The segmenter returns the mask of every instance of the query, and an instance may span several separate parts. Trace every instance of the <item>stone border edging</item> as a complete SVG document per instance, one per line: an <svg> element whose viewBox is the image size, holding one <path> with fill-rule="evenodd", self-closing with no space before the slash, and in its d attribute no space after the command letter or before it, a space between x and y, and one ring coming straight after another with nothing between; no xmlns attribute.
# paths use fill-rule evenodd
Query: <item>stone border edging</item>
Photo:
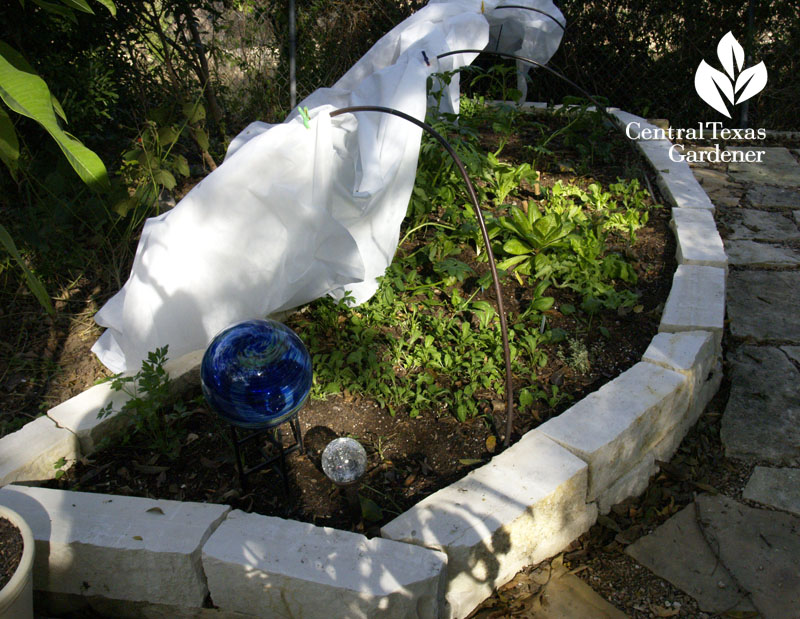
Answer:
<svg viewBox="0 0 800 619"><path fill-rule="evenodd" d="M727 262L712 216L714 208L686 163L668 159L669 141L636 142L656 172L658 185L673 206L671 225L676 236L678 266L658 331L640 362L558 416L526 434L519 442L457 482L428 497L382 528L382 537L370 540L360 535L236 511L225 506L122 497L14 486L0 488L0 502L35 517L38 560L34 575L35 589L76 601L83 597L111 603L120 616L134 616L148 603L173 612L196 610L208 593L222 611L241 618L259 612L314 615L331 609L320 602L335 593L339 611L358 617L386 616L463 617L524 566L552 557L589 528L613 504L644 491L660 460L668 460L719 387ZM118 406L125 400L106 383L89 389L0 440L0 485L54 478L53 463L61 457L71 460L92 452L100 439L117 429L113 417L98 421L96 412L113 399ZM181 522L207 513L192 543L175 552L158 552L158 541L183 536ZM172 378L180 382L193 380L202 354L200 350L167 365ZM113 569L114 578L103 581L95 568L110 556L130 563L132 579ZM134 581L142 569L170 575L136 591ZM192 600L171 596L186 576L192 579ZM648 127L646 120L612 108L620 128L632 120ZM76 514L88 508L98 519L84 528ZM290 551L277 557L270 551L277 545ZM337 560L359 565L343 572ZM77 565L72 543L83 549Z"/></svg>

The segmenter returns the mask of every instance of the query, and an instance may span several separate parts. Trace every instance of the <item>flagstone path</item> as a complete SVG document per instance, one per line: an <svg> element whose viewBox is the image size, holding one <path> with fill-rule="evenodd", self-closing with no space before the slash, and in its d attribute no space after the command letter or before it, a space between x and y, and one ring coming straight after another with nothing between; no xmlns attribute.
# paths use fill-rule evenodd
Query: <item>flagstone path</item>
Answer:
<svg viewBox="0 0 800 619"><path fill-rule="evenodd" d="M725 355L726 369L731 385L729 398L722 417L721 438L727 457L756 466L739 500L721 495L703 494L653 532L627 547L626 552L641 564L696 599L700 609L708 614L783 619L800 617L800 162L787 148L768 148L761 163L695 168L695 174L716 206L715 217L730 260L727 293L727 312L729 331Z"/></svg>

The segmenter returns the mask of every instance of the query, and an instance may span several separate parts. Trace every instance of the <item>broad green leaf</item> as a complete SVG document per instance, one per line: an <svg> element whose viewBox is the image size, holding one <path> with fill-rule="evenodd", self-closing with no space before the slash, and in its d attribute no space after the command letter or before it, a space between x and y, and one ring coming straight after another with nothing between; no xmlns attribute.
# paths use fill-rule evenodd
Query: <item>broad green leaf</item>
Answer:
<svg viewBox="0 0 800 619"><path fill-rule="evenodd" d="M531 233L531 220L518 207L512 207L511 213L515 226L526 235ZM537 210L534 208L530 210Z"/></svg>
<svg viewBox="0 0 800 619"><path fill-rule="evenodd" d="M94 14L94 12L85 0L61 0L62 3L67 6L78 10L87 13Z"/></svg>
<svg viewBox="0 0 800 619"><path fill-rule="evenodd" d="M447 258L433 265L434 270L438 273L448 275L454 277L459 281L463 281L466 276L473 272L473 269L463 262L453 258Z"/></svg>
<svg viewBox="0 0 800 619"><path fill-rule="evenodd" d="M66 123L68 123L65 113L60 103L56 97L51 94L51 103L56 114Z"/></svg>
<svg viewBox="0 0 800 619"><path fill-rule="evenodd" d="M191 125L206 118L206 112L204 106L199 101L195 104L189 103L183 105L183 113Z"/></svg>
<svg viewBox="0 0 800 619"><path fill-rule="evenodd" d="M498 263L497 264L497 268L500 270L506 271L518 264L526 260L529 260L529 256L525 255L521 255L517 256L514 256Z"/></svg>
<svg viewBox="0 0 800 619"><path fill-rule="evenodd" d="M177 140L179 136L179 132L174 128L169 126L159 129L158 134L158 140L162 147L169 146Z"/></svg>
<svg viewBox="0 0 800 619"><path fill-rule="evenodd" d="M168 171L164 169L160 169L155 171L153 178L155 182L163 186L168 190L174 189L176 185L176 180L172 174Z"/></svg>
<svg viewBox="0 0 800 619"><path fill-rule="evenodd" d="M382 509L372 500L359 494L359 498L362 516L364 520L372 522L380 521L383 517Z"/></svg>
<svg viewBox="0 0 800 619"><path fill-rule="evenodd" d="M552 308L555 300L553 297L539 297L534 300L531 304L531 308L537 311L546 311Z"/></svg>
<svg viewBox="0 0 800 619"><path fill-rule="evenodd" d="M0 108L0 158L7 167L13 178L16 179L17 161L19 157L19 145L14 126L10 118L3 108Z"/></svg>
<svg viewBox="0 0 800 619"><path fill-rule="evenodd" d="M176 155L173 165L176 172L181 175L188 177L190 173L188 162L185 157L181 155Z"/></svg>
<svg viewBox="0 0 800 619"><path fill-rule="evenodd" d="M112 0L95 0L99 3L108 9L112 16L116 16L116 6Z"/></svg>
<svg viewBox="0 0 800 619"><path fill-rule="evenodd" d="M526 255L532 253L533 249L529 246L525 244L518 239L511 239L503 245L503 250L507 253L517 256L522 255Z"/></svg>
<svg viewBox="0 0 800 619"><path fill-rule="evenodd" d="M5 227L0 224L0 243L6 250L20 267L25 275L27 286L34 295L40 304L50 315L54 315L55 312L49 297L41 281L28 267L17 249L13 240Z"/></svg>
<svg viewBox="0 0 800 619"><path fill-rule="evenodd" d="M106 168L99 156L70 134L59 130L51 133L68 161L81 178L85 184L97 190L107 190L110 186Z"/></svg>
<svg viewBox="0 0 800 619"><path fill-rule="evenodd" d="M75 138L62 130L59 126L52 100L52 96L45 82L36 74L29 70L29 66L24 61L20 62L21 56L6 44L0 40L0 97L9 108L38 122L55 140L71 165L87 185L97 188L107 188L109 184L106 169L99 157Z"/></svg>
<svg viewBox="0 0 800 619"><path fill-rule="evenodd" d="M198 145L202 150L207 151L209 147L209 141L208 134L204 130L200 129L195 129L193 132L194 137Z"/></svg>
<svg viewBox="0 0 800 619"><path fill-rule="evenodd" d="M52 14L60 15L77 24L77 20L72 10L69 8L60 4L56 4L52 2L48 2L44 0L32 0L36 5L42 8L46 11Z"/></svg>

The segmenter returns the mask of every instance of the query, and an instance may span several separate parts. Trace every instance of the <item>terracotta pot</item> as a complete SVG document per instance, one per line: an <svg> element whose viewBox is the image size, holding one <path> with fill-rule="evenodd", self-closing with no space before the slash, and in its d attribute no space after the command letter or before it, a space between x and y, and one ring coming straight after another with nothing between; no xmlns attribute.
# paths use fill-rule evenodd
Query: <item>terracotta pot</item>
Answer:
<svg viewBox="0 0 800 619"><path fill-rule="evenodd" d="M32 576L34 553L34 539L30 527L18 513L4 506L0 506L0 518L5 518L18 528L23 538L23 554L16 571L9 582L0 591L0 619L33 619L33 589Z"/></svg>

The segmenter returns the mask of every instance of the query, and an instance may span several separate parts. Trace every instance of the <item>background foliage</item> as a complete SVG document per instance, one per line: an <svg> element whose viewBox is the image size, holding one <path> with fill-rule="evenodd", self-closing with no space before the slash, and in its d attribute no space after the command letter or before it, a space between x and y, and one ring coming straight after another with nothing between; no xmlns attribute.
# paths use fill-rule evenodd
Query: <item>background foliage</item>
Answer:
<svg viewBox="0 0 800 619"><path fill-rule="evenodd" d="M111 267L107 289L112 292L124 282L141 223L222 161L228 140L253 119L279 123L289 111L288 9L285 0L117 0L115 15L98 0L86 3L94 13L45 11L40 3L15 1L0 3L0 40L15 49L44 80L65 111L61 127L99 155L109 172L110 188L102 192L86 187L66 162L56 143L32 119L10 115L19 144L16 178L0 167L0 223L15 243L14 252L0 249L0 276L25 282L38 275L51 296L90 261ZM748 66L763 59L770 73L766 90L749 101L749 126L800 130L800 118L795 112L800 89L800 26L794 0L711 3L692 0L622 0L612 3L595 0L564 0L558 3L568 22L564 42L550 64L588 90L615 105L642 115L668 118L673 126L693 126L704 120L724 120L694 93L693 76L701 58L715 63L717 41L730 30L749 52ZM425 3L418 1L365 0L356 4L337 0L297 0L297 100L319 87L331 85L386 32ZM575 91L544 71L533 71L527 99L559 102ZM507 90L515 77L508 71L492 93L491 80L479 81L488 96Z"/></svg>
<svg viewBox="0 0 800 619"><path fill-rule="evenodd" d="M673 127L689 127L703 121L726 121L726 126L739 126L740 118L728 121L704 103L694 91L694 74L702 59L717 67L717 43L730 30L747 52L747 67L764 60L769 74L767 88L749 102L749 126L780 130L800 130L800 116L796 113L800 87L800 24L797 2L791 0L746 0L734 2L717 2L690 0L621 0L612 3L598 0L561 0L556 2L565 15L567 27L563 42L550 64L592 93L606 97L613 105L636 114L669 119ZM560 102L563 96L577 94L554 77L539 71L529 89L528 100ZM752 30L748 26L752 10Z"/></svg>

